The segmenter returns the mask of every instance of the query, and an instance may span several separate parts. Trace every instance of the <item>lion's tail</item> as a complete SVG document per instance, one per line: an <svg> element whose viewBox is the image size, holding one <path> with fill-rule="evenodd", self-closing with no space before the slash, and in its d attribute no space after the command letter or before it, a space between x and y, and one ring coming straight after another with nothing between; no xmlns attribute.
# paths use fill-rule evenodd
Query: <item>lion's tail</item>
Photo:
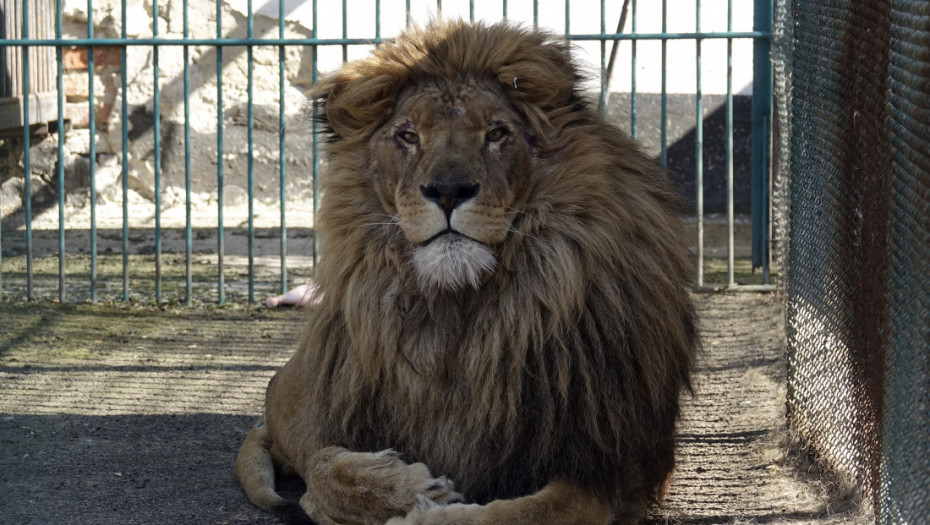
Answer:
<svg viewBox="0 0 930 525"><path fill-rule="evenodd" d="M277 515L289 523L295 525L315 525L297 501L284 499L275 492L274 465L269 449L270 443L267 427L261 425L253 428L246 437L238 453L235 464L236 473L241 485L249 499L258 507L270 513Z"/></svg>

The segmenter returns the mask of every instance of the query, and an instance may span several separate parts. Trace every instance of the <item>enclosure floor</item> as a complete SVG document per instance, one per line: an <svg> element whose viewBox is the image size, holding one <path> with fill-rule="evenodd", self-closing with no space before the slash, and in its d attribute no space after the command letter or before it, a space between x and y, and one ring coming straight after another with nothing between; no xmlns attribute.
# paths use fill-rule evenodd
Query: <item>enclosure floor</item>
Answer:
<svg viewBox="0 0 930 525"><path fill-rule="evenodd" d="M189 309L160 310L105 306L2 303L0 313L0 524L220 524L233 523L272 524L278 522L251 506L239 488L231 469L238 447L260 410L267 381L293 350L303 313L296 311ZM853 523L852 516L831 514L820 482L796 470L781 449L779 438L783 434L785 393L781 317L773 295L698 295L705 349L696 378L696 396L686 401L680 433L679 464L665 506L653 520L658 523Z"/></svg>

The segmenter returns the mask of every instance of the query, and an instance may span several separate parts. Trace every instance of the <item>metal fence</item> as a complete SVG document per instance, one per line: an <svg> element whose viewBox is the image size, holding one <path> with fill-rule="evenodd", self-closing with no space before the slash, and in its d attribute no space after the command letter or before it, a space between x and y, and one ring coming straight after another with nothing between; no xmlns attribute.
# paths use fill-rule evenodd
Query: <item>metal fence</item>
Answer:
<svg viewBox="0 0 930 525"><path fill-rule="evenodd" d="M788 337L788 405L790 426L829 467L859 489L881 523L927 523L930 519L930 287L930 54L930 8L924 0L793 0L779 16L777 45L783 70L791 72L780 124L787 162L781 165L790 180L778 206L786 210L790 226L784 274Z"/></svg>
<svg viewBox="0 0 930 525"><path fill-rule="evenodd" d="M295 271L317 255L311 224L294 224L293 213L317 207L316 179L320 166L314 129L302 129L287 105L299 104L292 89L316 81L323 53L336 49L344 60L391 37L381 29L384 16L402 12L406 24L426 22L430 16L508 19L537 26L558 7L563 27L547 27L582 46L592 42L600 80L593 87L606 116L617 120L634 136L639 135L672 172L694 178L685 185L695 208L695 285L738 288L734 240L742 229L735 212L734 193L751 194L751 271L760 268L762 289L770 289L770 135L772 103L772 72L769 54L773 0L754 0L753 27L734 30L733 0L687 0L670 0L658 2L561 0L524 2L424 2L398 1L341 2L341 36L323 37L322 30L337 24L319 19L317 1L274 0L255 9L251 1L150 3L143 13L134 2L106 0L88 2L80 17L64 13L62 0L5 0L0 50L21 60L22 69L14 81L22 90L1 96L20 96L20 127L0 133L0 169L22 171L21 206L5 214L0 239L0 297L18 299L51 298L56 286L58 301L86 300L225 301L231 289L236 299L255 301L257 282L274 284L259 288L259 293L282 291L310 274ZM720 158L705 159L706 76L702 50L710 42L726 42L726 67L714 74L726 76L725 100L720 111ZM725 196L725 249L714 256L726 259L725 270L706 280L704 182L708 165L720 173L720 193ZM744 127L734 123L733 42L753 42L751 116ZM668 46L674 42L693 42L694 80L688 94L669 94ZM652 41L662 46L658 117L644 122L644 103L652 94L642 92L644 60L637 55ZM693 110L686 167L669 145L669 99L685 97ZM51 67L56 80L57 116L49 122L36 122L30 71ZM100 248L98 188L103 173L116 170L117 182L110 195L121 213L120 225L103 234L108 246ZM89 140L76 168L69 164L68 142L78 125L67 91L78 82ZM246 219L229 232L228 178L233 164L244 173ZM209 222L200 219L194 202L203 168L196 163L203 149L212 155ZM183 226L164 228L165 179L172 173L184 207ZM192 97L215 102L215 122L208 145L191 133L206 128L202 118L191 116ZM224 81L233 69L246 77L244 109L225 107ZM37 198L45 209L58 209L57 227L41 233L45 248L37 248L34 224ZM739 144L750 139L751 190L734 181ZM149 203L138 204L130 197L136 166L151 176ZM88 211L78 234L66 215L76 184ZM256 102L256 85L263 89L276 83L276 115ZM579 6L592 10L600 30L577 33ZM153 90L142 112L133 107L130 95L146 82ZM277 209L256 210L256 184L277 202ZM232 259L226 242L232 234L245 237L245 253ZM37 12L53 18L53 34L34 34ZM310 17L308 34L295 30L289 18L296 9ZM193 34L192 23L202 17L212 18L215 34ZM128 66L139 49L146 52L144 75L136 75ZM51 167L42 191L35 189L37 161ZM99 144L102 113L118 115L109 125L107 144ZM256 145L255 130L276 134L276 145ZM669 31L669 21L693 18L692 30ZM215 76L216 86L206 92L190 75ZM373 24L353 29L358 9L373 16ZM295 179L303 183L307 198L296 205L292 196ZM619 79L630 91L609 101L611 84ZM212 299L196 292L206 274L213 283ZM305 62L310 75L295 75L286 68L295 61ZM144 163L133 158L141 140L151 152ZM246 131L243 137L228 128L230 119L240 119ZM707 31L709 17L716 23L726 16L726 29ZM207 246L200 237L214 227L215 246ZM659 7L659 20L647 20L642 11ZM178 93L182 102L165 105L167 92ZM76 60L86 69L76 78L69 64ZM110 84L100 83L101 70L111 68ZM35 53L54 49L53 64ZM144 207L152 215L141 227L138 219ZM175 126L164 116L167 112L183 116ZM256 66L276 62L255 78ZM177 160L166 160L167 150L178 150ZM142 23L148 32L128 31ZM302 241L294 256L294 238ZM291 160L307 154L309 162ZM7 190L0 199L16 198ZM278 261L268 264L270 251ZM265 29L256 33L257 19Z"/></svg>

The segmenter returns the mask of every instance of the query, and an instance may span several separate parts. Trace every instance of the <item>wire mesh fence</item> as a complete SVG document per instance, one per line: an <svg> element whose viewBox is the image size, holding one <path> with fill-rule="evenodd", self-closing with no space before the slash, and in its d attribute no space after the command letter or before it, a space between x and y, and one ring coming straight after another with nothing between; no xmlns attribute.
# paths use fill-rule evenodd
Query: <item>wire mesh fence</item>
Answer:
<svg viewBox="0 0 930 525"><path fill-rule="evenodd" d="M930 272L927 264L930 235L930 112L930 9L926 2L905 0L879 1L793 0L775 32L786 40L777 42L784 69L790 71L790 93L783 95L790 118L780 127L790 160L788 190L780 195L790 226L784 267L788 339L788 407L791 427L812 450L847 481L858 485L881 523L923 523L930 520L930 449Z"/></svg>

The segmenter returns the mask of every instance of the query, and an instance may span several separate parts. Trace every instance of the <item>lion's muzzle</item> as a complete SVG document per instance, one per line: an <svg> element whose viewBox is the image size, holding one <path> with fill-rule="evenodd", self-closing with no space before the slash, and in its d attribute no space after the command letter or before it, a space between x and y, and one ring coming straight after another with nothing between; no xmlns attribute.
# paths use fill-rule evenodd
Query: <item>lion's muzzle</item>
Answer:
<svg viewBox="0 0 930 525"><path fill-rule="evenodd" d="M448 220L454 210L459 207L463 203L476 197L480 189L480 185L472 183L464 179L454 179L450 180L442 179L438 179L425 186L420 187L421 194L424 198L440 207L445 213Z"/></svg>

